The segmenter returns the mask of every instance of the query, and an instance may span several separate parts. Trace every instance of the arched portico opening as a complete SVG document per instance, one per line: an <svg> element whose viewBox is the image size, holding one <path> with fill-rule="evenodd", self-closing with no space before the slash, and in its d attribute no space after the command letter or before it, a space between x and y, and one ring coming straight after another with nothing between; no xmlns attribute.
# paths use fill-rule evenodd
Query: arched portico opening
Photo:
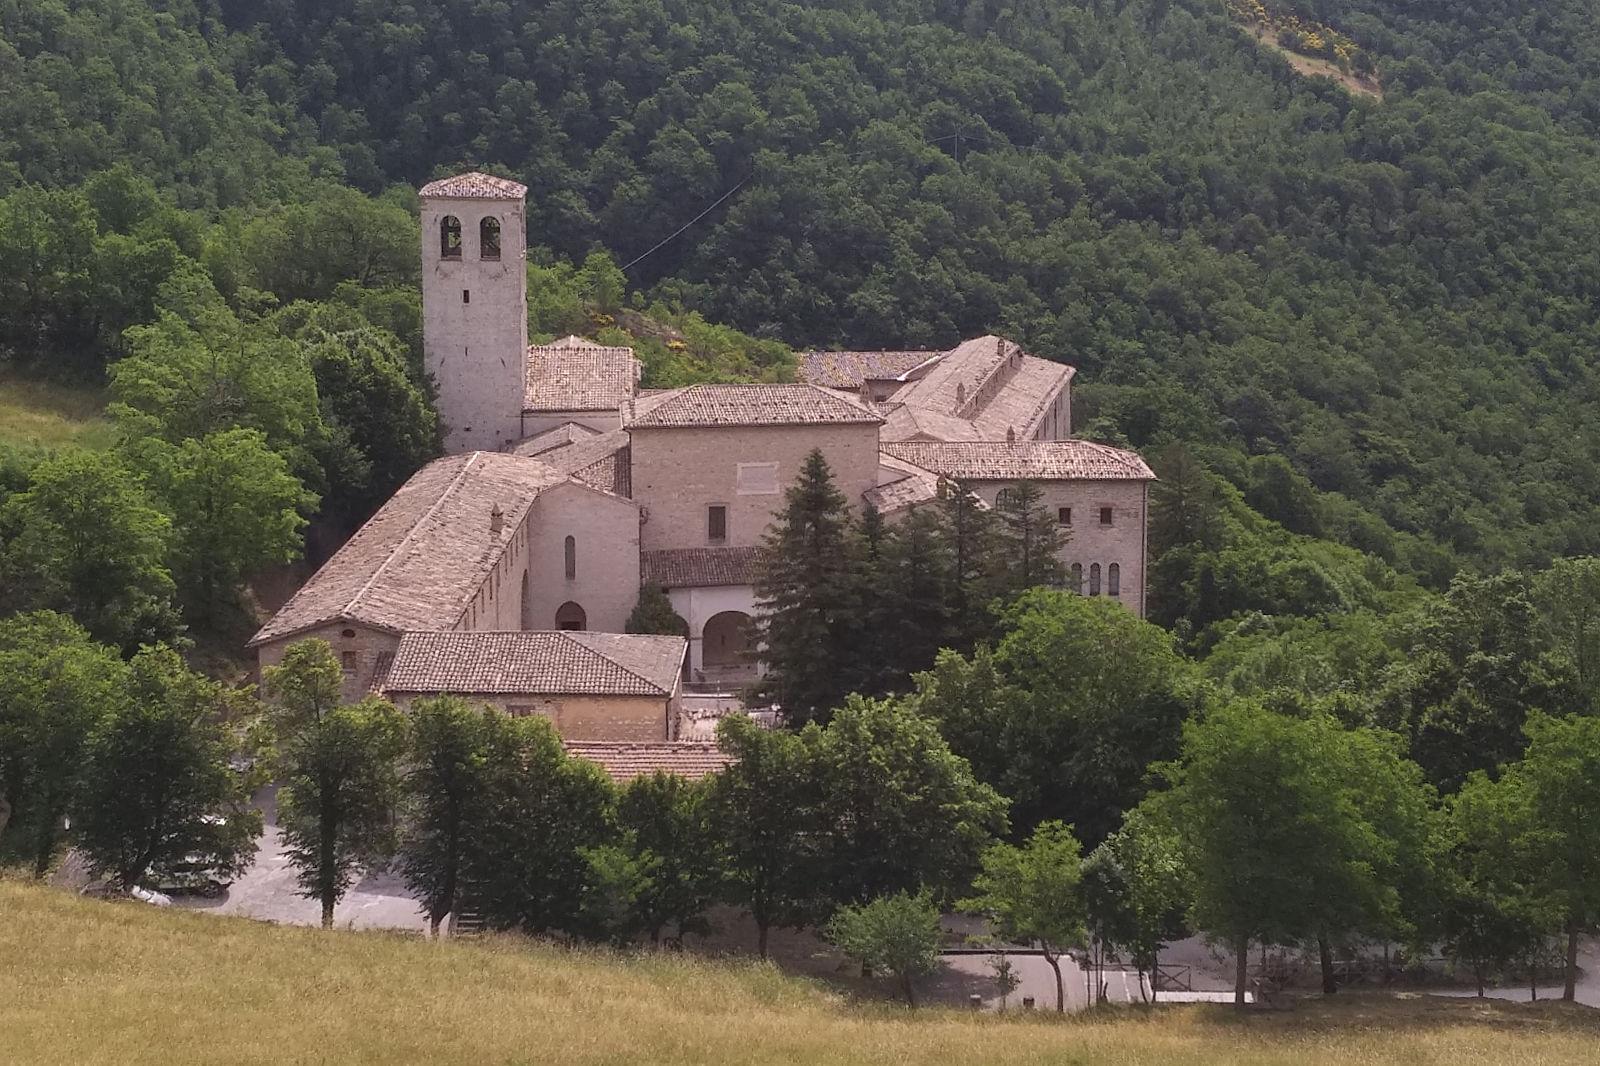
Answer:
<svg viewBox="0 0 1600 1066"><path fill-rule="evenodd" d="M710 617L703 626L701 647L703 667L707 674L726 676L754 671L753 619L742 611L722 611Z"/></svg>
<svg viewBox="0 0 1600 1066"><path fill-rule="evenodd" d="M558 630L581 631L586 629L586 613L580 605L572 601L567 601L558 608L555 615L555 625Z"/></svg>

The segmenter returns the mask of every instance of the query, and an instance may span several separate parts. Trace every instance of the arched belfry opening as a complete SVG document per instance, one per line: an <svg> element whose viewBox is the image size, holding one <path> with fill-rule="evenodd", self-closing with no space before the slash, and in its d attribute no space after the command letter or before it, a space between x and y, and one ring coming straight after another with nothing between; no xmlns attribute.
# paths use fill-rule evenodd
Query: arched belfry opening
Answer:
<svg viewBox="0 0 1600 1066"><path fill-rule="evenodd" d="M440 257L446 259L460 259L462 255L462 229L460 220L456 216L446 215L440 219Z"/></svg>
<svg viewBox="0 0 1600 1066"><path fill-rule="evenodd" d="M479 235L480 259L484 260L497 261L501 258L501 224L499 219L492 216L482 218L479 224Z"/></svg>

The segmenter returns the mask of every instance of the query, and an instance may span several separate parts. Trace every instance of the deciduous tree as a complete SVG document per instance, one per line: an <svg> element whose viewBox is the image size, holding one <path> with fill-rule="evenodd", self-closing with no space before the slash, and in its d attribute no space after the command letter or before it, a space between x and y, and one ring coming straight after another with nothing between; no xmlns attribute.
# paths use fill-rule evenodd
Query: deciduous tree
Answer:
<svg viewBox="0 0 1600 1066"><path fill-rule="evenodd" d="M725 893L729 902L747 908L758 928L758 954L766 958L769 933L772 927L796 927L817 919L826 908L820 833L822 799L810 747L798 736L787 732L763 730L745 717L732 716L718 725L719 746L732 757L732 763L712 780L709 799L712 829L723 851Z"/></svg>
<svg viewBox="0 0 1600 1066"><path fill-rule="evenodd" d="M0 504L0 582L7 588L7 609L53 609L73 616L97 639L130 651L139 645L173 638L180 626L172 600L175 588L168 566L171 523L130 470L112 453L76 449L43 461L32 469L29 488Z"/></svg>
<svg viewBox="0 0 1600 1066"><path fill-rule="evenodd" d="M972 895L958 904L961 909L989 917L998 933L1012 941L1037 942L1055 977L1057 1012L1065 1012L1065 987L1059 962L1065 949L1084 943L1086 915L1080 885L1082 874L1081 846L1069 827L1057 822L1047 822L1038 826L1023 846L998 843L983 852L981 872L974 881Z"/></svg>
<svg viewBox="0 0 1600 1066"><path fill-rule="evenodd" d="M205 875L229 881L250 865L262 826L261 813L250 803L258 775L235 768L235 759L246 749L249 729L256 709L249 695L190 671L170 648L154 647L141 650L128 665L128 696L93 737L88 748L89 771L74 807L74 835L92 870L126 891L152 875L159 879L179 868L199 866Z"/></svg>
<svg viewBox="0 0 1600 1066"><path fill-rule="evenodd" d="M323 928L332 928L335 906L362 869L384 865L395 849L395 816L401 793L400 761L406 746L404 717L388 702L372 696L354 705L339 704L342 671L327 642L307 639L287 648L282 663L265 671L265 687L276 702L274 717L278 735L278 823L289 860L297 869L302 894L320 902Z"/></svg>
<svg viewBox="0 0 1600 1066"><path fill-rule="evenodd" d="M0 620L0 852L25 860L38 878L46 875L63 839L63 820L76 802L89 767L90 742L107 717L118 710L126 699L126 668L113 649L94 643L83 629L67 617L51 612L37 612Z"/></svg>
<svg viewBox="0 0 1600 1066"><path fill-rule="evenodd" d="M934 972L937 967L940 936L939 912L928 892L899 892L859 904L847 905L839 909L825 927L824 935L847 956L858 961L866 972L887 972L897 979L909 1007L916 1007L915 980Z"/></svg>

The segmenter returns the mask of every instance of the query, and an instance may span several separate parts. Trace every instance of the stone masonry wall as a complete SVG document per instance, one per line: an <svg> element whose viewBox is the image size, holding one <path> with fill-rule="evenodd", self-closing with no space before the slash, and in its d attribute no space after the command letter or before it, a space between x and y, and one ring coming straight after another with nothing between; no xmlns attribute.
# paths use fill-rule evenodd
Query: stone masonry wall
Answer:
<svg viewBox="0 0 1600 1066"><path fill-rule="evenodd" d="M810 450L821 448L830 466L836 485L853 507L860 507L860 495L875 484L878 470L877 426L873 424L718 427L636 429L632 431L632 498L647 511L640 533L643 550L713 546L750 546L758 544L774 513L783 507L783 492L795 481ZM739 464L777 463L773 493L739 492ZM708 507L716 503L727 507L727 537L715 542L708 538Z"/></svg>
<svg viewBox="0 0 1600 1066"><path fill-rule="evenodd" d="M263 675L266 669L280 664L287 649L297 642L308 639L322 639L330 644L344 671L340 697L345 702L355 702L365 697L370 689L378 656L385 653L392 654L399 644L398 635L347 622L335 622L259 646L257 650L258 671Z"/></svg>
<svg viewBox="0 0 1600 1066"><path fill-rule="evenodd" d="M1080 564L1084 571L1084 591L1088 592L1088 574L1093 563L1102 567L1102 595L1107 587L1106 568L1112 563L1118 563L1122 582L1118 600L1143 618L1145 611L1145 592L1147 483L1127 481L1041 481L1042 503L1053 516L1062 508L1071 508L1070 538L1061 555L1065 565ZM974 482L971 487L992 506L1000 490L1015 482ZM1112 525L1101 525L1101 507L1112 507Z"/></svg>
<svg viewBox="0 0 1600 1066"><path fill-rule="evenodd" d="M556 696L458 693L473 705L486 704L509 714L541 714L550 718L563 739L575 741L662 741L670 739L670 727L677 710L673 701L657 697ZM405 710L422 695L405 695L396 698L396 705Z"/></svg>
<svg viewBox="0 0 1600 1066"><path fill-rule="evenodd" d="M639 509L631 502L570 483L542 493L531 508L527 520L530 548L528 559L529 599L520 628L539 630L556 628L556 610L567 601L575 602L584 609L588 631L620 632L637 602L639 587ZM576 579L569 581L565 575L565 537L574 537Z"/></svg>
<svg viewBox="0 0 1600 1066"><path fill-rule="evenodd" d="M421 209L424 365L436 383L438 411L445 426L445 451L451 454L475 449L499 450L520 438L527 336L525 209L523 203L504 200L427 198ZM500 219L501 249L498 261L481 258L480 221L488 215ZM448 259L441 254L440 223L448 215L461 222L461 257Z"/></svg>

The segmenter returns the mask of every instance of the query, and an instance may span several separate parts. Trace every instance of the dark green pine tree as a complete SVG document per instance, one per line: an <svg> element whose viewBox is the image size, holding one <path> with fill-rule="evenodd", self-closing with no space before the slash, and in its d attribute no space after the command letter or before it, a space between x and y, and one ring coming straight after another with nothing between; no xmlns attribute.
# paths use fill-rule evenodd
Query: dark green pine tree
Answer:
<svg viewBox="0 0 1600 1066"><path fill-rule="evenodd" d="M863 651L862 572L859 537L853 536L847 500L833 483L831 472L820 450L811 451L796 482L785 491L785 506L768 529L754 591L762 608L758 622L760 658L768 669L758 692L779 705L791 723L824 720L864 681L868 656Z"/></svg>
<svg viewBox="0 0 1600 1066"><path fill-rule="evenodd" d="M993 634L995 619L987 607L998 591L996 575L1001 571L1000 546L995 516L967 486L948 481L941 484L940 510L943 520L943 532L948 542L952 569L947 630L943 645L965 653Z"/></svg>
<svg viewBox="0 0 1600 1066"><path fill-rule="evenodd" d="M924 507L912 510L884 539L881 553L872 575L873 602L869 614L880 667L879 693L906 687L911 673L930 669L939 650L946 643L950 627L955 579L955 563L952 543L939 510Z"/></svg>
<svg viewBox="0 0 1600 1066"><path fill-rule="evenodd" d="M1043 492L1037 483L1023 479L1000 493L996 505L998 539L1000 543L1000 594L1008 600L1026 590L1038 586L1060 586L1064 580L1064 571L1059 555L1066 541L1060 526L1043 502Z"/></svg>
<svg viewBox="0 0 1600 1066"><path fill-rule="evenodd" d="M643 585L640 590L638 602L625 623L624 632L631 634L647 634L688 636L689 628L687 623L674 609L664 589L656 585Z"/></svg>
<svg viewBox="0 0 1600 1066"><path fill-rule="evenodd" d="M856 690L865 694L880 695L894 684L894 668L890 661L895 637L886 627L894 624L884 602L884 554L892 539L892 531L878 510L868 504L863 511L855 531L856 548L866 594L862 602L863 622L860 634L859 657L861 672Z"/></svg>

